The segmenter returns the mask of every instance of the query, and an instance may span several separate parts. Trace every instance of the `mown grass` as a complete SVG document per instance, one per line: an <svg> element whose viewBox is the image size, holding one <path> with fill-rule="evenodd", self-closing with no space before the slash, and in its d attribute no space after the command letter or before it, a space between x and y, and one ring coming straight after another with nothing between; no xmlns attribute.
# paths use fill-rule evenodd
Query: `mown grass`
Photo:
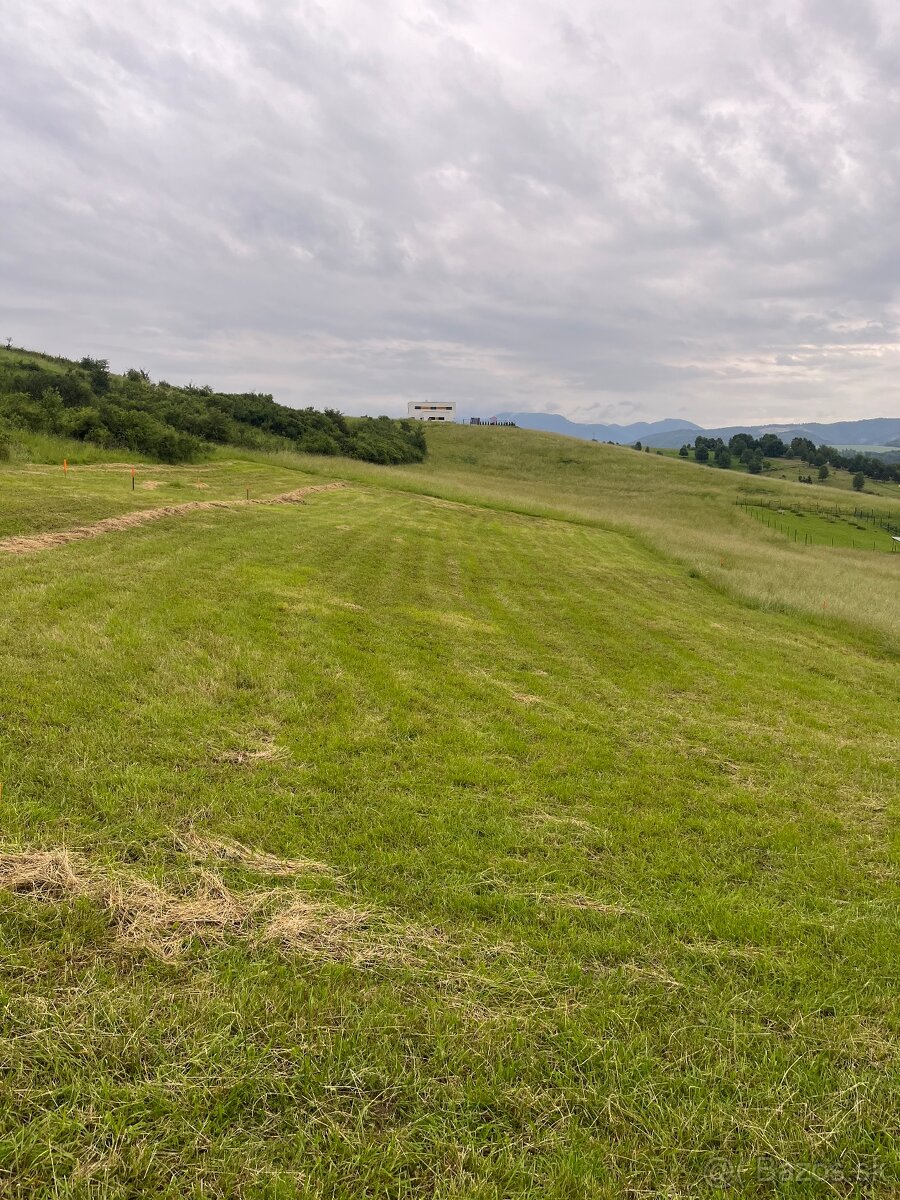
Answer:
<svg viewBox="0 0 900 1200"><path fill-rule="evenodd" d="M857 515L851 510L832 512L780 506L773 508L749 505L743 508L747 516L778 532L796 543L893 553L897 548L890 531L867 516ZM900 522L891 528L900 529Z"/></svg>
<svg viewBox="0 0 900 1200"><path fill-rule="evenodd" d="M23 469L0 464L0 537L65 530L124 513L207 500L228 500L265 499L318 480L318 476L306 475L295 467L283 469L242 460L178 467L155 464L137 464L133 480L131 464L119 462L88 463L70 466L66 474L60 466L31 465Z"/></svg>
<svg viewBox="0 0 900 1200"><path fill-rule="evenodd" d="M593 443L516 429L486 427L470 429L448 426L429 430L429 458L424 464L402 469L376 468L364 463L343 463L342 475L375 485L425 493L457 501L614 529L637 538L666 558L674 558L725 594L766 610L796 613L859 633L863 630L894 649L900 646L900 609L897 557L789 543L778 532L749 524L737 503L783 499L789 503L834 503L834 493L812 486L754 477ZM898 500L865 496L866 507L896 517L900 509ZM330 472L328 461L304 458L303 470ZM282 455L271 461L285 463L293 457Z"/></svg>
<svg viewBox="0 0 900 1200"><path fill-rule="evenodd" d="M766 460L771 464L755 477L764 481L772 479L801 483L810 476L814 477L816 489L849 492L853 498L858 496L853 487L854 472L838 468L831 467L825 480L818 479L817 469L798 458L785 457ZM893 481L882 481L867 477L865 481L864 494L896 499L900 498L900 485ZM704 470L720 471L711 459L705 464L697 464L693 458L682 459L677 449L665 449L661 451L651 450L652 454L660 454L668 458L699 467ZM748 468L734 456L729 471L742 475L750 475ZM856 447L863 454L876 448Z"/></svg>
<svg viewBox="0 0 900 1200"><path fill-rule="evenodd" d="M313 923L281 943L253 922L198 929L179 955L121 929L95 896L48 889L1 895L0 1190L11 1196L419 1197L892 1196L900 1183L896 1120L897 1041L896 658L866 620L837 627L727 596L685 561L685 528L702 512L710 537L755 543L760 531L731 512L730 492L669 496L674 552L656 544L667 490L623 452L583 456L553 438L543 467L531 457L542 438L487 442L480 431L436 431L431 463L404 472L304 459L211 464L208 494L229 494L250 475L276 495L326 465L356 482L296 507L215 509L0 563L0 771L5 848L67 847L127 895L147 881L186 897L214 885L239 898L268 888L272 906L307 900ZM187 832L331 868L284 878L252 859L202 863L183 850ZM122 511L117 473L83 472L98 514ZM467 504L422 494L469 491ZM6 492L31 471L0 474ZM845 571L862 556L836 552Z"/></svg>

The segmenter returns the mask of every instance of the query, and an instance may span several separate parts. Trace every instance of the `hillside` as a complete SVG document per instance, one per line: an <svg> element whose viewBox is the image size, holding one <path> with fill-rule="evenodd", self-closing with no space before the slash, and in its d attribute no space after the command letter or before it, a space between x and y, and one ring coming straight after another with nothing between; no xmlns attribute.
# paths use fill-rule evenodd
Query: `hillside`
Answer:
<svg viewBox="0 0 900 1200"><path fill-rule="evenodd" d="M609 441L619 444L627 444L639 439L656 444L656 438L676 430L682 439L676 444L680 445L686 435L685 430L703 432L699 426L683 419L669 418L651 422L640 421L625 425L604 423L587 423L573 421L559 414L535 412L506 412L498 415L498 419L510 421L522 428L599 441Z"/></svg>
<svg viewBox="0 0 900 1200"><path fill-rule="evenodd" d="M519 427L563 434L589 440L612 441L619 444L630 444L637 440L656 448L678 449L685 441L692 444L697 434L728 440L738 433L749 433L758 438L768 433L776 434L789 443L795 436L808 438L817 443L840 447L875 448L883 449L900 436L900 418L876 418L829 423L817 422L800 422L792 424L737 425L726 427L705 428L691 421L670 418L654 422L637 422L626 425L575 422L555 414L529 412L501 413L500 418L514 420Z"/></svg>
<svg viewBox="0 0 900 1200"><path fill-rule="evenodd" d="M84 357L79 363L10 347L0 350L0 452L14 441L16 429L72 438L103 447L135 452L167 463L194 462L207 457L214 444L260 449L285 449L324 455L345 455L373 462L394 463L421 461L425 451L421 430L414 422L367 418L347 419L334 410L294 409L276 403L270 394L223 394L205 386L179 387L164 381L153 383L145 372L134 368L121 377L110 372L106 360Z"/></svg>
<svg viewBox="0 0 900 1200"><path fill-rule="evenodd" d="M637 1196L894 1195L900 1183L896 1106L900 889L895 851L900 554L799 542L748 514L747 505L835 504L835 492L516 428L428 428L426 460L397 468L344 458L221 447L199 464L127 466L88 445L23 434L20 451L42 461L0 462L0 814L0 988L0 1192L16 1200L89 1196L608 1200ZM897 500L866 496L872 513L900 520Z"/></svg>

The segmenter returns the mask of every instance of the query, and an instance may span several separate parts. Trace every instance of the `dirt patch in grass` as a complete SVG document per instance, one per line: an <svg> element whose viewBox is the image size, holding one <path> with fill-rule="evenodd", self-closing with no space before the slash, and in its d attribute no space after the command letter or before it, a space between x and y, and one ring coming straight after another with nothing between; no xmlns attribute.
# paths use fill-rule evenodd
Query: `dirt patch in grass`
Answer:
<svg viewBox="0 0 900 1200"><path fill-rule="evenodd" d="M156 480L148 480L142 482L139 486L145 490L155 490L163 485L162 481Z"/></svg>
<svg viewBox="0 0 900 1200"><path fill-rule="evenodd" d="M107 533L126 530L168 517L216 509L235 510L248 504L263 505L303 503L307 495L345 487L346 483L339 481L326 484L307 486L269 499L196 501L127 513L116 517L106 518L94 524L66 530L23 536L16 536L0 539L0 551L15 554L30 553L100 536Z"/></svg>

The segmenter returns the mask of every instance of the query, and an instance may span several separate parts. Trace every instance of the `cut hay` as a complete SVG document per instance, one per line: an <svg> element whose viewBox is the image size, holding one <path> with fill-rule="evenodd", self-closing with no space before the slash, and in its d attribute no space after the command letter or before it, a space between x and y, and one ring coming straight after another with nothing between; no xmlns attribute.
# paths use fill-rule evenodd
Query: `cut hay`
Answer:
<svg viewBox="0 0 900 1200"><path fill-rule="evenodd" d="M261 936L263 940L277 943L286 949L332 960L346 962L357 967L370 967L379 964L401 963L408 966L422 961L425 953L437 947L441 940L435 933L403 923L390 923L382 915L369 910L350 908L298 898L276 914L262 929Z"/></svg>
<svg viewBox="0 0 900 1200"><path fill-rule="evenodd" d="M235 840L203 836L192 830L176 836L176 847L197 862L218 862L236 866L249 871L269 876L286 877L303 874L333 874L333 869L325 863L309 859L284 858L248 847Z"/></svg>
<svg viewBox="0 0 900 1200"><path fill-rule="evenodd" d="M163 957L175 957L191 940L220 941L228 934L250 934L251 920L261 908L271 902L276 893L263 891L238 893L230 890L218 876L209 872L202 872L198 888L183 895L170 892L147 880L137 878L119 879L103 890L99 900L115 921L119 942L149 949Z"/></svg>
<svg viewBox="0 0 900 1200"><path fill-rule="evenodd" d="M18 554L35 552L101 536L106 533L126 530L168 517L184 515L195 512L217 510L234 510L247 505L266 505L304 503L307 495L346 487L342 481L325 484L308 486L267 499L194 501L147 510L142 510L104 519L92 525L77 527L73 529L0 539L0 552Z"/></svg>
<svg viewBox="0 0 900 1200"><path fill-rule="evenodd" d="M51 903L87 897L110 916L120 942L148 949L163 957L175 956L193 938L221 937L224 933L245 931L249 919L273 896L268 892L231 892L219 877L209 872L201 872L197 888L182 894L171 892L146 879L128 874L110 874L61 848L48 851L21 851L0 853L0 887Z"/></svg>
<svg viewBox="0 0 900 1200"><path fill-rule="evenodd" d="M350 958L354 936L366 929L371 920L371 914L364 910L345 908L298 898L274 916L263 929L262 935L265 940L277 942L290 949L301 950L333 959L346 960Z"/></svg>
<svg viewBox="0 0 900 1200"><path fill-rule="evenodd" d="M588 821L578 817L564 814L555 814L539 810L525 814L524 819L530 823L567 825L585 831L593 832L597 831L597 826Z"/></svg>
<svg viewBox="0 0 900 1200"><path fill-rule="evenodd" d="M41 897L54 898L82 894L87 882L77 870L65 848L46 851L20 852L0 852L0 888L14 892L34 893Z"/></svg>
<svg viewBox="0 0 900 1200"><path fill-rule="evenodd" d="M61 849L32 851L12 850L0 852L0 888L48 904L87 898L108 916L116 944L128 949L141 949L167 960L178 956L193 942L219 945L231 937L277 946L285 951L338 961L362 968L391 963L415 964L442 940L433 932L392 920L386 914L305 898L289 887L235 891L215 872L204 869L182 890L172 890L130 872L106 869ZM257 856L238 843L198 839L194 844L223 853ZM287 861L260 854L269 874L286 874ZM321 863L303 864L302 869L325 869Z"/></svg>
<svg viewBox="0 0 900 1200"><path fill-rule="evenodd" d="M218 752L213 755L214 762L240 766L266 762L284 761L290 759L290 754L288 750L273 743L267 743L255 749L231 749Z"/></svg>

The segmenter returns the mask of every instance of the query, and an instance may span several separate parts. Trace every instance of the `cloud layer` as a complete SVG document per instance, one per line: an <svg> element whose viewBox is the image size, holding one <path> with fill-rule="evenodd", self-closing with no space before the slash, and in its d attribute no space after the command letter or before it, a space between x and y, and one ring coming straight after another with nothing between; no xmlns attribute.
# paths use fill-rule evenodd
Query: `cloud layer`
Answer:
<svg viewBox="0 0 900 1200"><path fill-rule="evenodd" d="M700 0L676 5L660 0L517 1L409 0L301 2L36 0L7 14L0 53L0 333L38 349L109 357L115 367L142 366L157 377L271 391L284 402L399 414L410 397L453 397L466 415L529 407L597 421L683 416L706 423L862 417L895 413L900 351L897 285L900 262L900 26L889 0Z"/></svg>

